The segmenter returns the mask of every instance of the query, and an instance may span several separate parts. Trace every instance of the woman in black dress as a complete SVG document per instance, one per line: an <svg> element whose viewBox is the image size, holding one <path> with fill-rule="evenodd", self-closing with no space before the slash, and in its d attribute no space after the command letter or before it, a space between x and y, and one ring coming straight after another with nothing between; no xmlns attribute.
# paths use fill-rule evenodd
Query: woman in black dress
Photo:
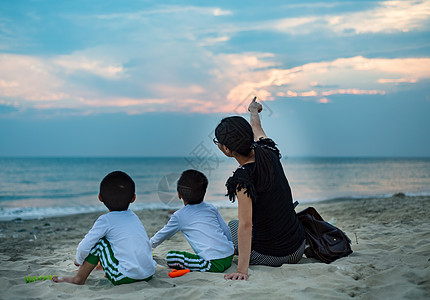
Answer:
<svg viewBox="0 0 430 300"><path fill-rule="evenodd" d="M250 264L273 266L280 266L286 263L297 263L302 257L305 247L305 237L303 228L296 215L294 209L291 190L280 161L280 153L274 142L268 138L262 128L259 115L263 107L254 99L249 106L250 116L250 123L243 118L238 116L229 117L222 120L216 129L214 141L226 156L235 158L239 166L232 176L228 179L226 184L230 200L234 202L236 197L238 201L238 219L229 223L236 250L239 256L237 272L225 275L225 279L240 280L248 280L248 268Z"/></svg>

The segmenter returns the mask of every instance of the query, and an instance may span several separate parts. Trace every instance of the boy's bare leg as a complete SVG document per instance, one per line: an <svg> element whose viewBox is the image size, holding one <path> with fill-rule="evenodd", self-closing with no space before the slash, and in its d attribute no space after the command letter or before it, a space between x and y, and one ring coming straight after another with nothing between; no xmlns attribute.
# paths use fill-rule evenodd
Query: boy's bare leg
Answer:
<svg viewBox="0 0 430 300"><path fill-rule="evenodd" d="M90 263L86 261L84 261L84 263L79 267L78 272L75 276L71 277L58 277L56 276L51 279L55 282L66 282L74 284L83 285L88 277L89 275L96 266L96 265Z"/></svg>

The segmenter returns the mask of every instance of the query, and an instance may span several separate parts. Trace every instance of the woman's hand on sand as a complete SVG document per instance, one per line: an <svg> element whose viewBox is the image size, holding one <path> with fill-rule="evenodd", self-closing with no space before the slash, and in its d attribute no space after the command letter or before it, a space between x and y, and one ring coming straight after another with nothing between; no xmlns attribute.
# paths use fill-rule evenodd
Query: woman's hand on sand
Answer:
<svg viewBox="0 0 430 300"><path fill-rule="evenodd" d="M248 275L243 273L235 272L237 273L233 273L224 275L224 278L227 280L248 280Z"/></svg>
<svg viewBox="0 0 430 300"><path fill-rule="evenodd" d="M253 112L255 112L260 113L262 110L262 105L260 103L256 102L256 98L258 97L254 97L254 98L251 103L250 103L248 107L248 111L252 113Z"/></svg>

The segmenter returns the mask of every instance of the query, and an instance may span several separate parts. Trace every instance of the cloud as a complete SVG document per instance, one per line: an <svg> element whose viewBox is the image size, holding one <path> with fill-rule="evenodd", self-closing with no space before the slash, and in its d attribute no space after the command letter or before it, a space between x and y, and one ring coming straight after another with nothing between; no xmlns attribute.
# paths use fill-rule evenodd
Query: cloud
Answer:
<svg viewBox="0 0 430 300"><path fill-rule="evenodd" d="M324 98L319 99L318 102L318 103L325 104L329 103L332 101L330 100L329 99L324 97Z"/></svg>
<svg viewBox="0 0 430 300"><path fill-rule="evenodd" d="M213 68L209 72L210 74L218 79L234 83L242 82L246 80L257 80L261 78L261 74L265 74L265 70L278 66L279 64L273 61L274 55L271 53L245 53L241 54L225 54L211 55L210 59L212 60Z"/></svg>
<svg viewBox="0 0 430 300"><path fill-rule="evenodd" d="M139 74L132 73L133 78L128 77L125 70L120 63L112 63L112 59L101 58L95 59L90 59L91 55L80 53L66 56L38 57L34 56L4 54L0 54L0 94L1 104L24 108L33 108L41 110L63 109L63 111L72 110L74 114L77 108L84 114L91 112L103 113L102 112L120 111L132 114L154 111L179 111L209 113L216 110L217 105L207 100L212 91L207 91L208 87L195 84L177 84L167 81L160 83L160 81L153 82L139 80ZM234 55L221 58L236 65L242 63L256 68L266 66L267 64L254 59L249 54L242 57ZM128 88L112 92L106 91L106 86L117 83L119 87L123 83L135 91L142 90L140 96L130 97ZM83 79L98 79L89 84ZM210 99L218 99L217 96L210 95ZM262 53L261 57L267 56Z"/></svg>
<svg viewBox="0 0 430 300"><path fill-rule="evenodd" d="M0 97L15 99L21 99L27 101L56 101L69 97L61 88L64 82L53 74L53 67L45 59L41 59L29 56L16 55L12 54L0 54L0 83Z"/></svg>
<svg viewBox="0 0 430 300"><path fill-rule="evenodd" d="M186 86L176 86L165 84L156 84L151 86L151 90L155 92L156 94L161 96L164 97L168 97L168 96L180 98L185 97L187 97L191 95L200 95L205 93L206 91L204 87L197 85L194 84Z"/></svg>
<svg viewBox="0 0 430 300"><path fill-rule="evenodd" d="M422 80L430 79L430 58L399 58L395 59L367 58L359 56L350 58L342 58L327 62L312 63L289 69L271 69L258 73L259 80L255 81L248 80L237 85L230 90L228 99L237 104L253 90L263 100L273 100L277 97L321 97L332 95L383 95L390 92L396 92L395 88L400 89L399 82L416 83ZM383 78L392 78L388 80Z"/></svg>
<svg viewBox="0 0 430 300"><path fill-rule="evenodd" d="M18 103L9 101L1 100L0 98L0 105L2 106L17 107L19 106Z"/></svg>
<svg viewBox="0 0 430 300"><path fill-rule="evenodd" d="M272 29L283 32L296 35L299 34L308 34L313 31L317 29L318 25L322 19L317 17L301 17L299 18L288 18L277 20L269 23L273 23L267 25Z"/></svg>
<svg viewBox="0 0 430 300"><path fill-rule="evenodd" d="M107 20L118 19L131 21L134 20L144 20L148 16L154 15L160 17L164 15L182 15L186 16L190 14L197 15L201 15L205 16L210 15L217 17L220 16L233 15L232 11L227 10L217 7L203 7L195 6L173 5L159 5L158 7L152 8L130 12L117 13L100 14L93 16L98 19Z"/></svg>
<svg viewBox="0 0 430 300"><path fill-rule="evenodd" d="M215 16L220 16L231 15L232 13L231 11L225 10L219 8L215 8L217 9L214 9L213 14Z"/></svg>
<svg viewBox="0 0 430 300"><path fill-rule="evenodd" d="M4 103L12 103L19 107L32 107L40 109L51 109L58 108L80 110L84 112L95 111L99 112L121 111L132 114L143 113L151 111L166 112L227 113L236 112L241 105L255 94L262 100L271 101L282 98L297 98L326 104L333 100L326 97L337 95L383 95L407 88L421 81L430 79L430 58L402 58L390 59L357 57L341 58L331 61L311 63L288 69L280 69L272 53L214 54L205 52L212 65L207 71L208 78L199 84L168 81L164 82L139 81L136 74L130 73L119 63L112 63L112 59L90 59L91 55L73 54L69 56L47 57L35 57L6 54L0 55L0 97ZM141 88L141 92L131 98L127 89L111 93L105 90L105 86L115 82L125 83L132 89ZM73 78L83 72L103 80L103 85L79 85Z"/></svg>
<svg viewBox="0 0 430 300"><path fill-rule="evenodd" d="M316 91L312 90L308 92L302 92L300 95L303 97L314 97L318 95L318 93Z"/></svg>
<svg viewBox="0 0 430 300"><path fill-rule="evenodd" d="M219 43L223 43L229 41L230 39L230 37L228 36L220 36L218 37L210 37L203 39L204 40L199 43L200 46L211 46Z"/></svg>
<svg viewBox="0 0 430 300"><path fill-rule="evenodd" d="M378 94L382 95L386 94L386 91L382 90L369 90L349 89L337 89L339 90L335 90L325 91L321 92L321 95L326 96L338 94L342 94L359 95L374 95Z"/></svg>
<svg viewBox="0 0 430 300"><path fill-rule="evenodd" d="M417 79L411 78L402 78L394 79L380 78L382 79L378 79L378 83L384 84L385 83L416 83L417 81Z"/></svg>
<svg viewBox="0 0 430 300"><path fill-rule="evenodd" d="M110 79L117 79L123 74L121 65L115 64L111 64L104 62L100 59L96 60L92 60L86 57L72 55L68 56L48 57L41 57L24 55L8 54L0 54L0 65L2 66L0 70L0 97L13 100L21 106L56 107L69 107L80 106L80 102L85 93L90 91L83 88L77 89L76 83L73 83L70 77L71 73L83 72L99 78ZM50 104L41 104L41 102L54 102Z"/></svg>
<svg viewBox="0 0 430 300"><path fill-rule="evenodd" d="M297 18L286 18L266 23L267 29L272 28L275 30L291 34L309 34L316 31L327 30L344 35L371 33L387 33L406 32L414 30L427 29L430 18L430 0L423 0L421 1L384 1L377 3L375 7L365 10L340 14L331 14L316 16L309 16Z"/></svg>
<svg viewBox="0 0 430 300"><path fill-rule="evenodd" d="M87 57L79 55L63 55L53 60L52 62L57 65L63 68L67 72L76 72L81 71L90 73L101 77L108 78L119 78L123 73L123 69L121 65L117 63L107 63L103 61L95 59L91 59Z"/></svg>
<svg viewBox="0 0 430 300"><path fill-rule="evenodd" d="M84 99L81 101L87 105L87 106L96 107L120 107L141 106L149 106L153 105L166 104L167 100L165 99L144 99L122 98L114 98L112 99Z"/></svg>
<svg viewBox="0 0 430 300"><path fill-rule="evenodd" d="M371 10L346 14L341 16L327 17L329 27L336 32L344 32L352 30L357 34L364 33L371 33L384 32L388 33L395 32L406 32L417 29L422 28L430 18L430 1L386 1L380 2L378 6Z"/></svg>

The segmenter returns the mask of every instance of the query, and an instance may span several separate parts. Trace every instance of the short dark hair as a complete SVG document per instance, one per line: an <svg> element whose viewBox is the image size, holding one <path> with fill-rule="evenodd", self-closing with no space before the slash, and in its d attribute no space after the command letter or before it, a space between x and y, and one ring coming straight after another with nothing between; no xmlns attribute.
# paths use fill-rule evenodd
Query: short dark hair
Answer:
<svg viewBox="0 0 430 300"><path fill-rule="evenodd" d="M110 173L104 177L100 184L100 196L103 202L109 210L114 211L123 211L128 209L129 205L133 198L135 194L135 184L131 177L125 173L121 171L115 171Z"/></svg>
<svg viewBox="0 0 430 300"><path fill-rule="evenodd" d="M183 172L177 183L177 190L186 203L187 204L198 204L202 202L204 198L208 184L208 180L206 176L202 173L196 170L191 169Z"/></svg>

